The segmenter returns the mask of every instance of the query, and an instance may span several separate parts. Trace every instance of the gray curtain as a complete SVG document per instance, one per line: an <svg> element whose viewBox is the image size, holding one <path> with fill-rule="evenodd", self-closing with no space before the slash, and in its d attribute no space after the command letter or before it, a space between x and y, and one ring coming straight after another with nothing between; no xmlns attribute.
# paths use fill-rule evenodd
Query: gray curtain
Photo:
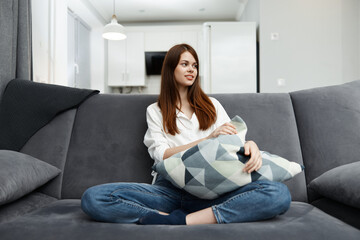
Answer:
<svg viewBox="0 0 360 240"><path fill-rule="evenodd" d="M1 0L0 3L0 100L5 87L10 80L17 78L32 80L32 55L31 32L31 0Z"/></svg>

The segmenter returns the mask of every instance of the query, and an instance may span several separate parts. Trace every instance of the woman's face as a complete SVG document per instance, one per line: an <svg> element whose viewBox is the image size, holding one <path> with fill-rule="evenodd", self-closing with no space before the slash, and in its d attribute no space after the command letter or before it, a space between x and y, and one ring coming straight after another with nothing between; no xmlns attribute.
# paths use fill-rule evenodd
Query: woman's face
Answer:
<svg viewBox="0 0 360 240"><path fill-rule="evenodd" d="M195 59L191 53L187 51L183 53L182 53L180 57L180 59L177 66L174 71L174 75L175 79L179 86L180 87L187 87L192 86L197 76L197 63Z"/></svg>

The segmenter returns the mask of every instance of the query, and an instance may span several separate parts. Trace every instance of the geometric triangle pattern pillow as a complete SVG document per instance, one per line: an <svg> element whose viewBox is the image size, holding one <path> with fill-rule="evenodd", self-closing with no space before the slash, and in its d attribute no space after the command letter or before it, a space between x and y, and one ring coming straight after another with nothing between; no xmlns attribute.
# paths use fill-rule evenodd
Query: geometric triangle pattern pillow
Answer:
<svg viewBox="0 0 360 240"><path fill-rule="evenodd" d="M247 127L245 123L239 116L235 116L231 122L236 128L238 133L235 135L220 135L216 138L209 139L201 142L197 145L185 151L175 154L167 159L153 166L154 170L161 175L175 186L201 199L214 199L225 193L232 191L251 182L264 179L281 182L289 179L302 171L304 167L298 163L289 161L283 158L264 151L260 151L263 163L260 169L249 174L242 171L246 163L250 157L244 155L244 146Z"/></svg>

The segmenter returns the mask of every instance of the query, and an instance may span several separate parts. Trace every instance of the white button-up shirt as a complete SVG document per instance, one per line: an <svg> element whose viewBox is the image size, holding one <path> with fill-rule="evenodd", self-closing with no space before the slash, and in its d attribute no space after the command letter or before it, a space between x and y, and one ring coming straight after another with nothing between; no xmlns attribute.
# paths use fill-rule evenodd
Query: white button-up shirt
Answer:
<svg viewBox="0 0 360 240"><path fill-rule="evenodd" d="M230 119L223 107L215 98L210 97L211 100L215 108L217 117L216 122L211 127L204 131L199 129L199 123L196 115L194 112L190 120L183 112L177 110L176 124L180 132L179 134L172 135L165 132L163 128L163 121L161 111L156 102L148 106L146 115L147 119L148 129L144 138L144 144L148 147L148 151L152 159L157 163L163 161L163 157L166 149L184 145L209 136L215 129L227 122L230 122Z"/></svg>

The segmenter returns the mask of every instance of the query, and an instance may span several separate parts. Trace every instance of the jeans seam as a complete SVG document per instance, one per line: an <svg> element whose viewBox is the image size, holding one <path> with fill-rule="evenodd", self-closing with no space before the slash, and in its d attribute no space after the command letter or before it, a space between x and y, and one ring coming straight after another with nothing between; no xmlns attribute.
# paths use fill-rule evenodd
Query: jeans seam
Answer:
<svg viewBox="0 0 360 240"><path fill-rule="evenodd" d="M255 189L248 191L245 192L234 196L231 198L225 201L220 204L217 205L219 206L224 205L229 203L233 201L238 198L245 196L255 191L259 191L257 190L265 188L258 184L255 185L259 186Z"/></svg>
<svg viewBox="0 0 360 240"><path fill-rule="evenodd" d="M255 191L257 191L264 188L264 187L259 184L254 184L258 187L252 190L248 191L247 191L243 193L236 195L229 199L223 202L222 203L212 207L215 217L218 223L225 223L225 222L222 216L221 211L221 210L217 209L223 205L227 204L239 198L247 195Z"/></svg>
<svg viewBox="0 0 360 240"><path fill-rule="evenodd" d="M152 212L157 212L159 211L143 206L142 206L138 204L134 203L130 201L125 200L120 198L119 198L115 201L112 202L117 203L121 202L121 203L126 205L129 206L136 208L136 209L145 210Z"/></svg>
<svg viewBox="0 0 360 240"><path fill-rule="evenodd" d="M224 221L221 215L221 214L217 208L217 206L212 206L212 209L217 222L217 223L222 224L220 223L224 223Z"/></svg>

